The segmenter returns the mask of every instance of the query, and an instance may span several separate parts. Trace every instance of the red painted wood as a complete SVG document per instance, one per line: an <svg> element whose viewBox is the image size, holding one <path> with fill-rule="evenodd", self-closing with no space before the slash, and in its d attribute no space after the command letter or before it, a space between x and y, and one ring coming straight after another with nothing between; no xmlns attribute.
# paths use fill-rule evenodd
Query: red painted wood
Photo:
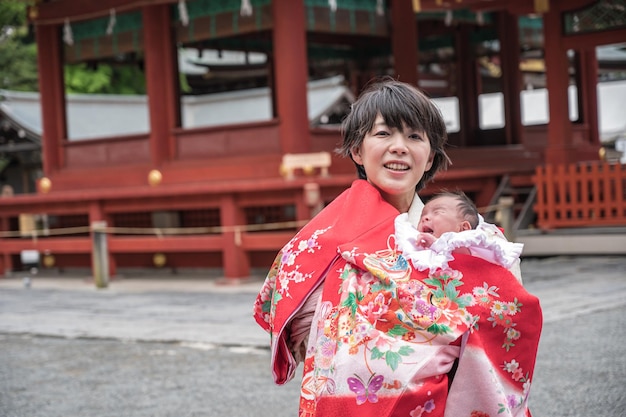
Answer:
<svg viewBox="0 0 626 417"><path fill-rule="evenodd" d="M522 85L521 74L519 70L520 58L520 52L518 16L512 15L506 11L497 14L497 27L501 43L500 49L502 73L503 81L502 81L505 123L505 143L508 145L521 143L521 129L522 131L520 94Z"/></svg>
<svg viewBox="0 0 626 417"><path fill-rule="evenodd" d="M42 112L42 142L46 144L42 148L43 153L42 158L44 174L47 175L60 169L64 166L64 160L61 145L67 136L66 113L63 74L63 69L59 31L60 27L56 25L48 25L46 26L37 26L35 35L38 47L38 65L40 97Z"/></svg>
<svg viewBox="0 0 626 417"><path fill-rule="evenodd" d="M12 258L11 253L4 252L0 258L0 273L5 273L5 271L11 271L14 267ZM8 217L2 217L0 220L0 231L10 231L10 223Z"/></svg>
<svg viewBox="0 0 626 417"><path fill-rule="evenodd" d="M38 250L42 253L48 251L52 253L91 253L91 243L89 237L55 237L53 238L25 239L0 239L0 252L5 253L18 254L23 250Z"/></svg>
<svg viewBox="0 0 626 417"><path fill-rule="evenodd" d="M275 119L271 121L232 125L222 125L218 127L178 130L174 132L177 145L177 159L185 161L226 156L239 155L237 156L267 154L280 155L281 151L279 125Z"/></svg>
<svg viewBox="0 0 626 417"><path fill-rule="evenodd" d="M626 38L626 28L619 28L621 29L616 29L599 32L581 34L569 35L563 38L563 44L565 49L592 49L600 45L605 45L617 43L623 43Z"/></svg>
<svg viewBox="0 0 626 417"><path fill-rule="evenodd" d="M563 47L561 37L562 30L561 11L551 8L550 12L543 15L544 48L544 57L546 69L546 86L548 91L549 105L548 144L545 153L545 162L549 164L560 164L575 161L575 149L571 144L572 132L568 111L568 96L567 91L569 83L568 66L566 51Z"/></svg>
<svg viewBox="0 0 626 417"><path fill-rule="evenodd" d="M148 138L143 136L121 140L118 138L111 138L99 140L93 140L66 142L64 146L66 158L66 168L70 169L75 168L88 168L105 167L109 170L115 166L146 164L150 164L150 143Z"/></svg>
<svg viewBox="0 0 626 417"><path fill-rule="evenodd" d="M244 277L249 275L250 261L247 254L241 244L241 232L231 231L227 231L223 233L222 246L222 256L225 276L230 277ZM231 196L226 196L221 198L221 207L220 211L221 221L221 225L226 228L231 228L234 226L245 224L244 212L237 206L235 199Z"/></svg>
<svg viewBox="0 0 626 417"><path fill-rule="evenodd" d="M246 250L253 251L266 250L273 251L277 248L281 248L292 238L295 233L294 231L290 231L286 232L270 232L264 233L260 232L254 233L247 233L243 235L242 246L246 248Z"/></svg>
<svg viewBox="0 0 626 417"><path fill-rule="evenodd" d="M413 8L412 0L393 0L391 3L391 25L393 29L391 32L391 42L396 78L404 82L417 86L418 80L418 46L417 25Z"/></svg>
<svg viewBox="0 0 626 417"><path fill-rule="evenodd" d="M579 104L579 111L581 112L583 120L588 125L589 139L589 143L600 146L597 87L598 73L598 64L595 49L593 50L583 50L579 51L580 64L578 70L580 74L578 78L579 92L580 97Z"/></svg>
<svg viewBox="0 0 626 417"><path fill-rule="evenodd" d="M538 218L538 225L543 229L594 226L626 226L626 197L623 187L626 178L626 171L622 164L612 164L596 161L584 163L539 166L534 177L538 192L538 196L535 208Z"/></svg>
<svg viewBox="0 0 626 417"><path fill-rule="evenodd" d="M470 9L476 11L495 11L508 10L515 14L527 14L535 12L534 0L446 0L448 1L434 0L420 0L422 10L427 11L440 11L446 9ZM596 1L594 0L550 0L550 7L558 7L564 10L571 10L581 8Z"/></svg>
<svg viewBox="0 0 626 417"><path fill-rule="evenodd" d="M455 44L457 65L456 68L456 93L459 99L459 113L460 123L463 128L460 133L461 146L470 146L475 144L476 134L478 131L478 92L479 78L475 58L471 52L472 50L470 43L470 28L466 25L462 25L455 32Z"/></svg>
<svg viewBox="0 0 626 417"><path fill-rule="evenodd" d="M198 253L216 251L221 251L223 247L225 238L221 235L204 235L182 236L167 236L164 238L158 238L153 235L135 236L121 236L115 235L110 237L109 242L110 252L115 253L141 253L164 252L172 253L181 252L189 252Z"/></svg>
<svg viewBox="0 0 626 417"><path fill-rule="evenodd" d="M36 2L37 15L33 21L37 24L63 23L65 19L78 20L84 20L107 16L112 8L119 13L138 9L142 6L150 4L169 3L175 3L177 0L72 0L58 0L53 2Z"/></svg>
<svg viewBox="0 0 626 417"><path fill-rule="evenodd" d="M151 161L154 167L158 167L165 161L174 157L175 145L172 131L179 123L179 101L177 95L178 78L176 69L177 57L176 48L173 41L173 35L170 29L170 9L168 5L145 6L142 10L145 59L146 91L149 97L148 104L150 124L150 151Z"/></svg>
<svg viewBox="0 0 626 417"><path fill-rule="evenodd" d="M304 0L273 0L272 7L274 28L273 33L273 67L274 77L273 84L275 91L276 108L280 122L280 136L282 153L301 153L310 152L311 146L309 127L306 84L308 80L308 74L305 11Z"/></svg>

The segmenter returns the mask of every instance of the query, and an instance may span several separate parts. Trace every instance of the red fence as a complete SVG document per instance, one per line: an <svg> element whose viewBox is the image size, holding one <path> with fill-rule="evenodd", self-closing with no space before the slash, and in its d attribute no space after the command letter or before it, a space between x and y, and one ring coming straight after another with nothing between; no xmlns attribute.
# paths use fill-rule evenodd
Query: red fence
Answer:
<svg viewBox="0 0 626 417"><path fill-rule="evenodd" d="M550 165L537 167L534 179L537 190L537 200L534 208L537 215L537 223L540 228L547 229L572 227L615 226L626 226L626 166L622 165L596 161L554 166Z"/></svg>

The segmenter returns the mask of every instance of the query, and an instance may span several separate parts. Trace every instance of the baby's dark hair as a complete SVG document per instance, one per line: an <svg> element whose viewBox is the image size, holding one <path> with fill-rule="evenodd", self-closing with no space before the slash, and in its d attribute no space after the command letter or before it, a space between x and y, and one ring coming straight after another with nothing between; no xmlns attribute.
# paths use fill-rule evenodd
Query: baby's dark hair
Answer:
<svg viewBox="0 0 626 417"><path fill-rule="evenodd" d="M343 121L342 128L343 143L335 152L346 157L351 157L351 151L360 147L366 135L372 128L378 113L382 116L387 126L401 130L406 126L411 129L422 131L428 136L434 157L432 166L422 177L416 187L416 191L420 191L429 181L433 179L436 173L447 168L450 160L444 149L447 139L447 135L445 123L440 111L428 96L413 85L398 81L390 77L384 77L371 82L353 104L350 113ZM359 178L368 179L363 166L355 163Z"/></svg>
<svg viewBox="0 0 626 417"><path fill-rule="evenodd" d="M457 190L453 191L443 191L436 194L427 201L430 202L442 197L450 197L455 199L459 202L457 206L464 220L468 221L472 229L476 229L479 223L479 214L476 206L472 200L461 190Z"/></svg>

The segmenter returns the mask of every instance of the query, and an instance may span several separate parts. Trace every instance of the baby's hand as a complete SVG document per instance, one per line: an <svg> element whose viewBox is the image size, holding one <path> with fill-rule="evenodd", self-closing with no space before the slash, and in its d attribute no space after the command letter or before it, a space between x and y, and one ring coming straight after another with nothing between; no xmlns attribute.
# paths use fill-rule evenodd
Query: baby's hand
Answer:
<svg viewBox="0 0 626 417"><path fill-rule="evenodd" d="M418 233L417 240L416 238L417 246L419 247L426 248L430 248L430 247L434 242L437 238L431 234L429 233Z"/></svg>

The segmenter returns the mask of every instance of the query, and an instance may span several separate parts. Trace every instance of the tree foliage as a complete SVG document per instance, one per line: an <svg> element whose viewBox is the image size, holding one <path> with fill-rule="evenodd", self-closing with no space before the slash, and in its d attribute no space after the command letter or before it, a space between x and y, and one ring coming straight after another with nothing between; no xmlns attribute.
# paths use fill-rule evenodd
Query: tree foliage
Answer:
<svg viewBox="0 0 626 417"><path fill-rule="evenodd" d="M143 72L137 66L127 65L114 66L106 64L100 64L95 67L87 65L85 62L80 64L66 65L64 73L66 92L71 93L96 94L145 94L145 81Z"/></svg>
<svg viewBox="0 0 626 417"><path fill-rule="evenodd" d="M15 0L2 0L0 4L0 88L21 91L38 91L37 58L36 47L32 34L26 22L26 3Z"/></svg>
<svg viewBox="0 0 626 417"><path fill-rule="evenodd" d="M20 91L38 91L37 47L33 34L33 28L28 26L27 17L27 3L22 0L0 0L0 89ZM105 63L91 65L82 63L78 64L65 65L64 70L65 89L67 93L100 94L146 94L144 73L136 64L122 63L113 65Z"/></svg>

